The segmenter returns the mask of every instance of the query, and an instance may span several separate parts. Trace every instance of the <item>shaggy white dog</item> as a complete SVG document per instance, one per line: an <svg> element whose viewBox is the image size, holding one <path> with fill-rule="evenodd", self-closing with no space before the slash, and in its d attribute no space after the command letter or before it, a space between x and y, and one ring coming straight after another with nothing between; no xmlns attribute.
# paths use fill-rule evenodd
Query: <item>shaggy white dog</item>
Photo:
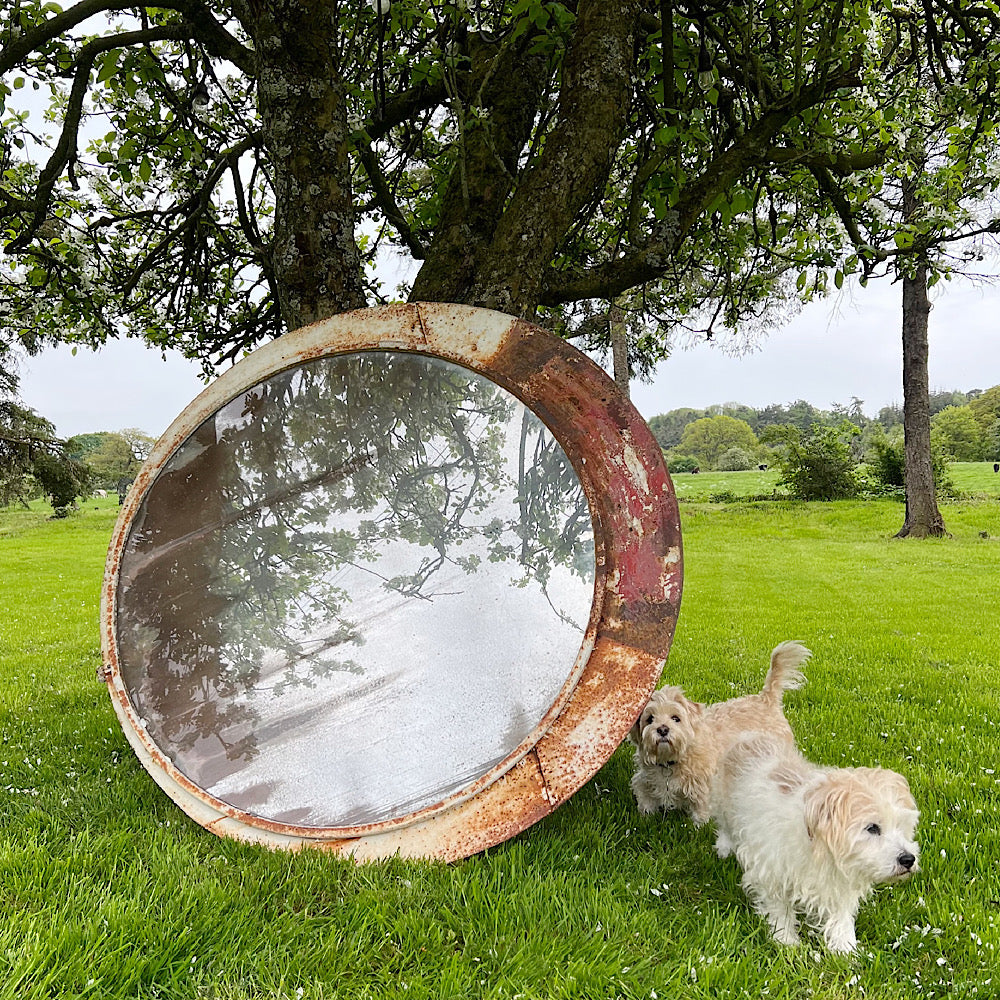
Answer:
<svg viewBox="0 0 1000 1000"><path fill-rule="evenodd" d="M686 810L698 826L709 820L711 785L721 758L747 732L769 733L777 743L795 748L795 739L782 710L783 691L801 686L805 682L800 668L812 654L801 642L790 641L779 644L772 652L769 669L761 693L707 705L689 700L678 686L655 690L628 736L635 745L635 770L631 784L640 813L650 813L660 808Z"/></svg>
<svg viewBox="0 0 1000 1000"><path fill-rule="evenodd" d="M767 735L749 735L732 747L721 763L713 791L712 816L717 825L716 849L721 858L734 854L743 870L742 885L757 912L766 918L777 941L790 945L798 943L798 914L804 914L805 923L821 933L830 951L849 952L856 948L855 918L860 904L876 883L899 880L918 870L919 849L913 838L919 814L905 777L880 768L823 768L814 765Z"/></svg>

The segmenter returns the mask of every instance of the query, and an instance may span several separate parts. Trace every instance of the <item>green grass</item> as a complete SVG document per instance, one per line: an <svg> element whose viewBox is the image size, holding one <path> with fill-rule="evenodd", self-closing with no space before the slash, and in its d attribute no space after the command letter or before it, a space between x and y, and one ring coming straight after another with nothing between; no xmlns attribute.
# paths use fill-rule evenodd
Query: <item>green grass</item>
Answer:
<svg viewBox="0 0 1000 1000"><path fill-rule="evenodd" d="M96 676L99 657L98 594L117 502L97 500L64 522L47 520L43 509L0 513L0 997L193 998L575 997L892 998L996 996L1000 915L997 704L997 568L1000 563L1000 502L973 500L943 504L951 539L893 541L903 513L899 502L682 504L686 578L681 616L666 675L700 700L721 698L759 688L772 646L798 637L814 650L806 688L787 697L788 715L809 757L827 764L881 764L906 773L921 807L922 873L909 883L881 890L861 909L857 957L834 958L813 944L791 951L774 944L743 898L735 863L714 858L711 833L677 817L639 817L628 789L632 754L621 747L597 776L558 812L501 846L457 864L391 861L361 867L311 851L291 855L217 839L184 817L136 762Z"/></svg>
<svg viewBox="0 0 1000 1000"><path fill-rule="evenodd" d="M957 490L964 494L978 494L996 499L1000 497L1000 473L994 473L992 462L981 462L977 463L953 463L950 467L950 474Z"/></svg>
<svg viewBox="0 0 1000 1000"><path fill-rule="evenodd" d="M715 494L723 492L730 493L743 497L769 495L775 491L780 473L775 467L763 471L755 470L740 472L726 472L672 473L671 477L674 483L676 494L679 500L708 500Z"/></svg>

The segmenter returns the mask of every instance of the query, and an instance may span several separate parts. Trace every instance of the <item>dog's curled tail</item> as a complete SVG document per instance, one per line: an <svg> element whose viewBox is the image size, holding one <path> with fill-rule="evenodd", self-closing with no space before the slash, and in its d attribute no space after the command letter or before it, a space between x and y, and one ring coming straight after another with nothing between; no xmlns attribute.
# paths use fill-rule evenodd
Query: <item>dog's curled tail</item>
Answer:
<svg viewBox="0 0 1000 1000"><path fill-rule="evenodd" d="M783 691L801 688L805 682L805 676L800 668L807 662L811 655L811 651L798 641L786 641L775 647L771 653L770 665L761 694L766 699L781 704Z"/></svg>

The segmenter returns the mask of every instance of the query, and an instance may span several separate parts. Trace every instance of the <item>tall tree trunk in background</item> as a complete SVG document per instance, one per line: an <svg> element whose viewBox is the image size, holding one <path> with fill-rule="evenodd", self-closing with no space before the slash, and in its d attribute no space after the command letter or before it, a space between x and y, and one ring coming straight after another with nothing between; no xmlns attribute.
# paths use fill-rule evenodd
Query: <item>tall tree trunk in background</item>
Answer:
<svg viewBox="0 0 1000 1000"><path fill-rule="evenodd" d="M928 320L930 307L927 290L927 264L922 258L918 258L912 274L904 271L902 309L903 372L903 417L905 441L905 485L906 505L905 522L896 537L918 537L939 536L947 534L936 500L932 466L928 364ZM904 195L907 201L914 200L912 190L908 189Z"/></svg>

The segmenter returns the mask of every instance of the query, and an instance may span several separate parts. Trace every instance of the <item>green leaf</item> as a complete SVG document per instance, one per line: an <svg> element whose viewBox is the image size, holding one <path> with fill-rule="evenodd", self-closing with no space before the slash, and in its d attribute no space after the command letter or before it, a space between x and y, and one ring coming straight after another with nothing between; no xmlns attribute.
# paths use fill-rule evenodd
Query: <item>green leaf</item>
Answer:
<svg viewBox="0 0 1000 1000"><path fill-rule="evenodd" d="M113 76L117 72L121 50L110 50L104 57L101 63L101 67L98 73L97 80L98 83L104 83Z"/></svg>

